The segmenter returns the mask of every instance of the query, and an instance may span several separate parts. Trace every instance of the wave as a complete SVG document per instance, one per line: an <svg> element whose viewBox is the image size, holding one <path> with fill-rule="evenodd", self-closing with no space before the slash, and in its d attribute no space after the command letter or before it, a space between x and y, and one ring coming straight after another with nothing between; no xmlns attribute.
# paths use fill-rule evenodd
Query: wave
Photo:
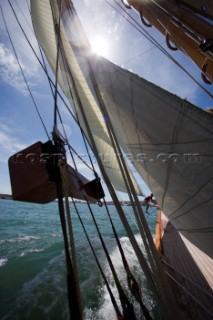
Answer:
<svg viewBox="0 0 213 320"><path fill-rule="evenodd" d="M10 243L21 242L36 240L40 240L41 238L41 237L30 235L32 236L26 235L20 235L20 236L10 239L8 239L0 240L0 244Z"/></svg>
<svg viewBox="0 0 213 320"><path fill-rule="evenodd" d="M2 320L8 320L12 319L17 320L22 320L24 315L24 319L68 319L68 309L66 293L66 283L64 278L65 272L66 264L64 256L64 250L57 257L53 258L38 272L36 276L31 279L23 284L22 288L17 292L17 297L12 306L10 310L3 316Z"/></svg>
<svg viewBox="0 0 213 320"><path fill-rule="evenodd" d="M11 309L3 318L4 320L8 319L24 319L20 316L24 314L28 319L32 318L36 315L41 319L66 319L69 317L67 300L65 273L66 275L66 263L63 249L56 257L50 259L34 278L24 283L22 289L18 292L16 301ZM97 319L106 320L113 320L117 319L106 287L96 265L93 255L86 240L79 241L76 248L78 257L81 283L81 291L83 294L84 316L85 320ZM128 294L128 289L126 283L126 275L117 245L115 239L111 237L103 237L108 249L120 281L123 287ZM111 288L118 304L120 306L119 296L109 267L99 239L96 235L91 240L99 260L103 268L109 282ZM131 269L138 278L140 283L144 283L145 279L142 273L128 237L121 237L120 241ZM40 252L44 250L34 248L23 252L18 256L22 257L33 252ZM136 239L143 251L142 241L140 236L136 234Z"/></svg>

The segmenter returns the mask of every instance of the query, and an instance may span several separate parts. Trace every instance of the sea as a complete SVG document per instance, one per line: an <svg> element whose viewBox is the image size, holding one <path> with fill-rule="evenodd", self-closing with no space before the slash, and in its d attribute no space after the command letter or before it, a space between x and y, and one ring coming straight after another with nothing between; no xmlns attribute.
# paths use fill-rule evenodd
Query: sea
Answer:
<svg viewBox="0 0 213 320"><path fill-rule="evenodd" d="M58 210L58 202L43 205L7 200L0 200L0 320L7 320L40 320L45 319L58 320L69 319L69 312L67 299L66 268L64 245ZM84 320L112 320L117 319L107 290L72 203L70 203L78 265ZM151 313L157 320L158 308L145 277L139 266L137 259L114 206L110 205L109 210L126 256L131 269L137 279L140 286L143 298ZM126 281L126 275L112 229L104 207L93 204L91 206L102 234L120 281L124 289L129 295ZM90 213L86 204L80 202L77 207L86 228L99 261L106 275L116 299L119 305L118 295L110 269ZM135 222L132 207L125 206L124 211L139 244L144 252L144 248ZM156 215L156 209L150 208L150 212L146 216L147 221L154 238ZM133 301L139 319L143 319L138 305Z"/></svg>

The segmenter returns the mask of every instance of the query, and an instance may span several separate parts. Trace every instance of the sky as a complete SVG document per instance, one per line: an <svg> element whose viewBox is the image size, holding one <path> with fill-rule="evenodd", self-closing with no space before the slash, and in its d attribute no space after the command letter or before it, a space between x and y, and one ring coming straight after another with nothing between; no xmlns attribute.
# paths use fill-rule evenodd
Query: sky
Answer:
<svg viewBox="0 0 213 320"><path fill-rule="evenodd" d="M204 109L212 107L212 100L181 70L148 41L144 36L135 29L104 0L86 0L78 1L73 1L88 36L92 44L96 43L96 47L106 47L102 54L111 61L133 72ZM47 138L33 104L32 99L25 85L21 71L16 59L1 16L0 21L0 151L0 193L11 193L10 181L7 162L11 155L38 141L46 142ZM33 96L47 128L48 133L52 133L53 121L53 108L54 104L47 80L32 51L24 37L16 21L12 11L7 1L0 2L16 52ZM39 54L37 43L32 28L27 4L27 0L10 0L20 21L35 50ZM69 116L64 106L60 103L60 109L70 142L80 154L84 155L85 151L82 139L79 131L73 120ZM211 92L212 88L202 83L200 73L195 64L179 52L169 52L200 82ZM165 47L165 38L152 28L146 29ZM81 173L90 178L90 173L85 166L81 165ZM127 11L141 24L138 14L132 10ZM141 181L145 193L149 192ZM116 6L115 2L111 0L110 3ZM54 78L50 70L51 77Z"/></svg>

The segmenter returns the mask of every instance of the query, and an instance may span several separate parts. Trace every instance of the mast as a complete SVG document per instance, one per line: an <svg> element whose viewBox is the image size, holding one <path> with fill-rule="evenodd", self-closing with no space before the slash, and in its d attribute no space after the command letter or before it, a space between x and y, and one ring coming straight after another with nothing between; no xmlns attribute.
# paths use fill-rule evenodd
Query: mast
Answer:
<svg viewBox="0 0 213 320"><path fill-rule="evenodd" d="M196 2L195 7L190 3L193 1L187 1L189 6L181 5L178 1L153 0L149 1L145 0L128 0L129 5L139 12L142 22L146 25L153 26L166 36L167 45L171 50L175 50L179 49L194 61L201 71L202 77L205 82L209 84L213 83L213 29L210 20L197 13L198 7L198 1ZM209 11L209 16L212 12L212 6L208 5ZM149 24L145 21L148 20Z"/></svg>

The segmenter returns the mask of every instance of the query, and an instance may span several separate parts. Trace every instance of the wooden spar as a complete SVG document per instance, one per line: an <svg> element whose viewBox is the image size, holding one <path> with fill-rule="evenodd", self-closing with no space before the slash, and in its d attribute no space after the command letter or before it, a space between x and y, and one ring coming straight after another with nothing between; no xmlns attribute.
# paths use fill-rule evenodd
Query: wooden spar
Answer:
<svg viewBox="0 0 213 320"><path fill-rule="evenodd" d="M202 40L209 39L213 39L213 28L211 24L205 19L202 20L198 15L194 14L192 10L186 9L178 5L177 4L176 2L172 2L164 0L155 0L155 2L177 19L193 33L191 34L195 34L195 39L199 36Z"/></svg>
<svg viewBox="0 0 213 320"><path fill-rule="evenodd" d="M203 74L213 83L213 59L211 55L207 52L202 52L200 48L200 44L191 37L191 35L186 32L182 25L175 20L171 18L169 12L168 14L162 9L153 2L152 1L138 0L128 0L128 3L136 10L141 14L157 29L164 35L170 35L171 41L173 41L177 47L192 59L197 65L200 69Z"/></svg>

